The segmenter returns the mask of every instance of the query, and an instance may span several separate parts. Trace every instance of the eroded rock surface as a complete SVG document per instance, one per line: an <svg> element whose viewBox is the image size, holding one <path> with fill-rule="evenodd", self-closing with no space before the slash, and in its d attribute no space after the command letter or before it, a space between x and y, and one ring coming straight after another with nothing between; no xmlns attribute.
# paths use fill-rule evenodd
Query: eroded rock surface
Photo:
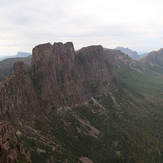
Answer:
<svg viewBox="0 0 163 163"><path fill-rule="evenodd" d="M60 107L67 106L71 106L82 103L88 101L93 97L97 97L101 95L109 93L114 89L114 85L111 84L112 78L112 70L111 70L116 59L116 57L127 57L119 51L113 50L104 50L102 46L91 46L83 48L77 52L75 51L72 42L64 43L55 43L52 45L49 43L36 46L33 50L31 66L27 71L23 62L19 61L14 64L14 73L7 78L4 82L0 83L0 111L1 115L11 117L18 117L27 113L32 112L30 113L37 112L41 110L48 114L50 111Z"/></svg>
<svg viewBox="0 0 163 163"><path fill-rule="evenodd" d="M0 163L12 163L19 162L30 163L31 161L31 159L29 151L25 148L24 148L22 144L18 143L15 133L14 129L10 124L10 123L6 121L2 121L1 123L0 121Z"/></svg>

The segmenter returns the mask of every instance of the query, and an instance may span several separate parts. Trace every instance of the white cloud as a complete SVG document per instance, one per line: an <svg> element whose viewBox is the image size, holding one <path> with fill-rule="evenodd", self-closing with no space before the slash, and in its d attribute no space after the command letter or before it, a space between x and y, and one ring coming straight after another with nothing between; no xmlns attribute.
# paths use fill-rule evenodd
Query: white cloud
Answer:
<svg viewBox="0 0 163 163"><path fill-rule="evenodd" d="M69 41L73 41L76 48L93 44L101 44L106 47L113 48L116 46L127 46L139 51L148 51L163 47L162 43L163 41L163 20L161 19L163 3L161 0L113 0L72 0L30 0L26 1L18 0L5 0L0 3L0 55L16 54L19 51L31 51L32 48L39 43L60 41L64 42Z"/></svg>

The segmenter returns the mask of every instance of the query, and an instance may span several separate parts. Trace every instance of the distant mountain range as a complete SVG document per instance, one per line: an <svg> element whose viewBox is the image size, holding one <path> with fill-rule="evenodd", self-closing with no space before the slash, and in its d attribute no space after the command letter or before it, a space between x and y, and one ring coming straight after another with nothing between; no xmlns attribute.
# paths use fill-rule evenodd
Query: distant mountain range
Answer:
<svg viewBox="0 0 163 163"><path fill-rule="evenodd" d="M8 58L13 58L22 57L26 57L33 54L29 53L23 52L18 52L17 55L9 56L4 56L0 57L0 61L1 61Z"/></svg>
<svg viewBox="0 0 163 163"><path fill-rule="evenodd" d="M147 53L145 53L141 55L137 55L139 54L137 52L132 50L128 48L121 47L117 47L114 49L119 50L124 53L128 55L129 57L133 59L137 59L145 56L149 54Z"/></svg>

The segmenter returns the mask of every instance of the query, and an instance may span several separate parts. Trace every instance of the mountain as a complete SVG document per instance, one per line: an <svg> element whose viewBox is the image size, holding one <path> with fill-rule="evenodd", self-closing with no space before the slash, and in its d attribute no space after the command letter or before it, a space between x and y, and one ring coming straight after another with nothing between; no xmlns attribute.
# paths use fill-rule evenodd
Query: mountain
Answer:
<svg viewBox="0 0 163 163"><path fill-rule="evenodd" d="M158 65L163 66L163 49L159 49L161 50L155 51L150 52L147 56L141 59L142 62L147 62L154 65Z"/></svg>
<svg viewBox="0 0 163 163"><path fill-rule="evenodd" d="M2 112L7 113L3 108L6 108L6 97L12 93L12 89L18 97L12 97L9 101L7 97L7 105L11 105L13 109L9 109L9 112L15 112L15 110L19 111L20 115L24 114L29 108L36 108L49 112L53 108L57 108L65 106L72 106L76 104L80 104L89 100L93 97L97 97L103 94L111 92L114 88L111 82L112 78L111 68L107 66L105 62L102 46L94 46L83 48L75 53L72 43L68 43L64 44L60 43L55 43L53 46L50 43L42 45L36 46L33 50L33 54L31 62L31 66L29 70L25 70L23 62L16 62L14 65L14 73L6 81L5 87L3 86L1 90L5 95L3 101L2 108ZM28 101L25 106L24 101ZM12 81L13 85L9 85ZM15 102L15 106L11 104ZM16 118L18 113L15 113ZM14 113L9 114L14 115ZM15 83L19 83L18 85Z"/></svg>
<svg viewBox="0 0 163 163"><path fill-rule="evenodd" d="M132 49L121 47L117 47L114 49L119 50L124 53L127 54L129 54L127 55L133 59L135 59L139 58L139 56L137 52L135 51L130 50Z"/></svg>
<svg viewBox="0 0 163 163"><path fill-rule="evenodd" d="M27 57L33 54L29 53L23 52L18 52L17 55L10 56L6 56L0 57L0 61L1 61L8 58L12 58L23 57Z"/></svg>
<svg viewBox="0 0 163 163"><path fill-rule="evenodd" d="M14 129L18 135L18 142L24 146L30 153L32 162L36 163L38 162L47 163L52 162L56 163L63 162L74 163L79 162L83 163L90 162L96 163L121 162L126 162L131 163L136 162L161 163L163 160L163 112L162 108L163 104L163 81L163 75L160 71L163 67L160 63L155 63L157 69L153 68L150 64L148 60L146 62L133 60L119 50L105 49L101 46L93 46L85 47L76 52L71 42L67 43L55 43L52 45L49 43L36 46L33 50L30 68L26 69L25 64L21 61L15 62L13 73L0 83L0 116L2 120L8 121L13 124Z"/></svg>
<svg viewBox="0 0 163 163"><path fill-rule="evenodd" d="M17 55L13 56L16 57L27 57L33 54L29 53L23 52L18 52Z"/></svg>
<svg viewBox="0 0 163 163"><path fill-rule="evenodd" d="M29 65L30 67L31 57L31 56L27 57L23 57L11 58L5 59L1 61L0 62L0 82L4 80L5 77L13 72L13 66L15 62L19 61L23 61L28 69Z"/></svg>

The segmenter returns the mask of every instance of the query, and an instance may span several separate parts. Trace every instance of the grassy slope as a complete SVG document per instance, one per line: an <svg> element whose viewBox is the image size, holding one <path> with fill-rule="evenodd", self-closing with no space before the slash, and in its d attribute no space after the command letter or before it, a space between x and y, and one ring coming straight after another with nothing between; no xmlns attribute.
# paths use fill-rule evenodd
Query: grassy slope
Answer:
<svg viewBox="0 0 163 163"><path fill-rule="evenodd" d="M32 148L32 156L33 162L46 162L47 159L51 158L52 162L62 162L66 161L72 163L79 162L79 157L84 156L90 158L95 163L122 162L135 163L147 163L163 162L163 112L162 108L163 104L163 83L162 81L163 77L160 73L156 73L153 69L145 68L141 73L123 64L119 67L115 67L114 72L114 78L113 82L121 82L123 86L111 94L105 95L94 100L94 99L87 103L73 108L62 108L58 110L57 116L54 109L47 115L45 115L45 118L36 118L33 121L27 122L28 118L25 121L24 116L21 121L27 129L22 134L20 140L24 142L26 146ZM47 151L40 153L36 152L38 147Z"/></svg>

